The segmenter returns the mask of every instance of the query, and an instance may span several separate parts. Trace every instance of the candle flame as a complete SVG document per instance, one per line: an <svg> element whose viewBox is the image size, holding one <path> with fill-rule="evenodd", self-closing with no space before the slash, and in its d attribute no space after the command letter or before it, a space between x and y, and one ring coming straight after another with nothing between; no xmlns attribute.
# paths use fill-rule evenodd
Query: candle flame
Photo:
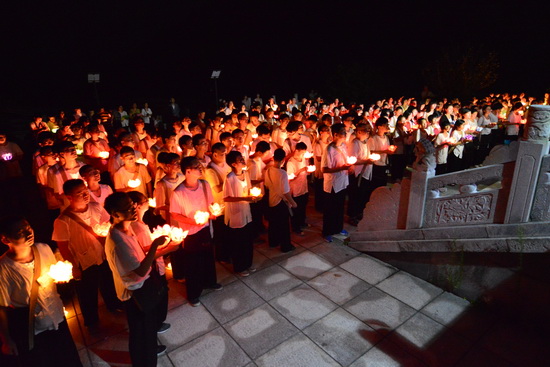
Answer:
<svg viewBox="0 0 550 367"><path fill-rule="evenodd" d="M76 151L77 155L82 155L84 151L82 150L84 149L76 148Z"/></svg>
<svg viewBox="0 0 550 367"><path fill-rule="evenodd" d="M310 173L315 172L316 168L315 165L308 165L307 168L307 172Z"/></svg>
<svg viewBox="0 0 550 367"><path fill-rule="evenodd" d="M214 203L209 206L209 208L211 213L215 216L219 216L223 213L224 205L221 205L217 203Z"/></svg>
<svg viewBox="0 0 550 367"><path fill-rule="evenodd" d="M143 158L137 158L136 161L136 163L142 164L146 166L148 165L148 163L147 159Z"/></svg>
<svg viewBox="0 0 550 367"><path fill-rule="evenodd" d="M5 161L10 161L13 157L14 156L10 153L6 153L2 154L2 159Z"/></svg>
<svg viewBox="0 0 550 367"><path fill-rule="evenodd" d="M397 147L394 145L390 145L388 148L389 151L394 152L396 151Z"/></svg>
<svg viewBox="0 0 550 367"><path fill-rule="evenodd" d="M196 211L195 216L194 214L194 219L197 225L202 225L207 223L209 219L210 215L210 213L208 212L200 211Z"/></svg>
<svg viewBox="0 0 550 367"><path fill-rule="evenodd" d="M250 190L250 195L254 197L259 197L261 194L261 188L257 187L252 187Z"/></svg>
<svg viewBox="0 0 550 367"><path fill-rule="evenodd" d="M381 158L380 155L381 154L373 153L371 154L370 154L369 158L374 161L376 161L380 159Z"/></svg>
<svg viewBox="0 0 550 367"><path fill-rule="evenodd" d="M313 153L308 151L306 151L304 155L304 158L308 159L313 157Z"/></svg>
<svg viewBox="0 0 550 367"><path fill-rule="evenodd" d="M295 179L296 177L297 176L293 173L292 173L288 175L288 179L291 180Z"/></svg>
<svg viewBox="0 0 550 367"><path fill-rule="evenodd" d="M55 264L50 266L48 274L56 283L62 283L69 282L73 277L72 272L73 264L67 261L59 261Z"/></svg>
<svg viewBox="0 0 550 367"><path fill-rule="evenodd" d="M149 198L148 201L149 207L154 208L156 208L156 198Z"/></svg>
<svg viewBox="0 0 550 367"><path fill-rule="evenodd" d="M108 159L109 157L109 152L105 151L101 151L100 153L99 151L99 157L103 159Z"/></svg>
<svg viewBox="0 0 550 367"><path fill-rule="evenodd" d="M347 158L347 163L351 165L355 164L357 162L357 158L355 156L351 156Z"/></svg>
<svg viewBox="0 0 550 367"><path fill-rule="evenodd" d="M128 183L128 187L132 188L136 188L140 186L141 185L141 181L139 178L134 180L129 180Z"/></svg>
<svg viewBox="0 0 550 367"><path fill-rule="evenodd" d="M106 222L102 224L98 224L94 225L93 229L96 234L101 237L106 237L108 233L111 226L112 225L108 222Z"/></svg>
<svg viewBox="0 0 550 367"><path fill-rule="evenodd" d="M151 235L152 240L162 236L166 236L169 237L171 241L176 242L182 242L187 236L189 231L184 231L178 227L173 227L167 224L163 226L159 226L155 229Z"/></svg>

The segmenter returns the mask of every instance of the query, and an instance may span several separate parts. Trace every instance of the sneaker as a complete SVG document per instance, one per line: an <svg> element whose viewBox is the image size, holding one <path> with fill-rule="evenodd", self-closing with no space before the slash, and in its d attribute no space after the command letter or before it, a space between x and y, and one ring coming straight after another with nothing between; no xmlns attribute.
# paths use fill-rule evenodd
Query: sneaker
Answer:
<svg viewBox="0 0 550 367"><path fill-rule="evenodd" d="M253 267L251 267L248 269L249 273L253 273L257 271L257 269Z"/></svg>
<svg viewBox="0 0 550 367"><path fill-rule="evenodd" d="M291 245L289 245L291 246L285 249L286 250L281 250L282 253L288 253L295 250L296 248L295 246Z"/></svg>
<svg viewBox="0 0 550 367"><path fill-rule="evenodd" d="M299 236L305 236L305 233L302 231L294 231L295 234Z"/></svg>
<svg viewBox="0 0 550 367"><path fill-rule="evenodd" d="M251 273L247 270L237 273L239 276L244 277L248 277L250 274Z"/></svg>
<svg viewBox="0 0 550 367"><path fill-rule="evenodd" d="M166 323L163 322L159 329L158 329L157 333L159 333L160 334L165 332L170 329L171 325L172 324Z"/></svg>
<svg viewBox="0 0 550 367"><path fill-rule="evenodd" d="M191 299L189 300L189 304L193 307L197 307L201 305L201 303L199 299L198 298L196 299Z"/></svg>
<svg viewBox="0 0 550 367"><path fill-rule="evenodd" d="M347 236L349 236L349 232L345 230L342 230L340 233L340 235Z"/></svg>
<svg viewBox="0 0 550 367"><path fill-rule="evenodd" d="M330 235L324 237L325 242L331 243L332 242L333 242L332 236Z"/></svg>
<svg viewBox="0 0 550 367"><path fill-rule="evenodd" d="M217 283L212 286L206 287L209 289L216 291L220 291L224 288L223 287L221 284Z"/></svg>
<svg viewBox="0 0 550 367"><path fill-rule="evenodd" d="M157 345L157 356L161 356L162 355L166 352L167 348L165 345Z"/></svg>

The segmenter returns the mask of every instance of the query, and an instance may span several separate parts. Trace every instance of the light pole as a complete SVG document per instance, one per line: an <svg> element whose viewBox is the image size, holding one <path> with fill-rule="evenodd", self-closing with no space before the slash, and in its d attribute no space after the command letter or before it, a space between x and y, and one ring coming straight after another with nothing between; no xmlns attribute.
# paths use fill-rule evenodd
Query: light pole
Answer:
<svg viewBox="0 0 550 367"><path fill-rule="evenodd" d="M214 81L215 89L215 113L219 112L218 111L218 97L217 80L219 79L221 72L221 70L213 70L211 77Z"/></svg>
<svg viewBox="0 0 550 367"><path fill-rule="evenodd" d="M100 81L100 74L98 73L88 73L88 83L93 84L94 88L94 95L96 100L97 106L98 109L100 106L99 96L97 88L97 85Z"/></svg>

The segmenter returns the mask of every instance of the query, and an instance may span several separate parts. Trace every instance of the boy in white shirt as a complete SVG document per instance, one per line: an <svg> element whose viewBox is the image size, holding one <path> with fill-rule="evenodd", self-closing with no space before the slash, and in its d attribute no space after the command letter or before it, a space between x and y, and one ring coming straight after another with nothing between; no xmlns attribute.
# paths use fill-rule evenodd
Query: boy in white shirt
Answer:
<svg viewBox="0 0 550 367"><path fill-rule="evenodd" d="M87 184L90 195L91 201L96 202L103 206L104 202L107 197L113 193L113 191L111 187L107 185L99 183L101 178L99 170L98 170L88 164L80 168L79 172L81 176Z"/></svg>
<svg viewBox="0 0 550 367"><path fill-rule="evenodd" d="M267 169L265 175L265 185L269 192L269 221L268 234L269 246L273 248L279 246L282 252L286 253L294 250L295 248L290 241L290 224L289 222L290 212L289 208L296 208L297 204L293 199L290 190L287 173L281 167L285 160L286 152L280 148L274 152L274 164Z"/></svg>
<svg viewBox="0 0 550 367"><path fill-rule="evenodd" d="M180 157L175 153L164 153L167 155L164 167L165 176L160 180L157 183L154 190L154 195L156 206L155 213L160 214L167 224L171 224L170 211L170 199L172 194L175 189L185 178L180 169Z"/></svg>
<svg viewBox="0 0 550 367"><path fill-rule="evenodd" d="M125 146L120 150L120 154L123 164L116 172L114 175L114 186L116 191L124 192L133 191L139 191L148 197L152 197L152 189L151 178L147 170L146 166L136 162L135 152L133 148Z"/></svg>
<svg viewBox="0 0 550 367"><path fill-rule="evenodd" d="M248 167L250 174L250 178L252 186L261 188L263 197L257 202L250 204L254 226L253 231L253 237L257 238L261 232L265 232L265 228L263 222L263 217L267 215L267 207L268 209L267 198L264 194L265 193L264 186L264 176L266 165L264 162L264 157L270 153L270 146L268 142L264 141L261 141L257 144L255 153L251 157L248 163Z"/></svg>

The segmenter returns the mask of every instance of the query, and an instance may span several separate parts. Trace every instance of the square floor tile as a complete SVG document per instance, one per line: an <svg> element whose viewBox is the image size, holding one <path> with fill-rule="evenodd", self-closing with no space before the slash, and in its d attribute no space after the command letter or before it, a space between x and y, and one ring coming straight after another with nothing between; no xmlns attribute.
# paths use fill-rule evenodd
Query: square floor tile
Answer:
<svg viewBox="0 0 550 367"><path fill-rule="evenodd" d="M271 266L274 265L274 262L264 255L258 251L255 250L253 254L253 262L252 267L257 268L255 269L260 270Z"/></svg>
<svg viewBox="0 0 550 367"><path fill-rule="evenodd" d="M258 357L292 336L299 330L284 318L268 304L264 304L228 323L223 326L226 330L246 353L253 359Z"/></svg>
<svg viewBox="0 0 550 367"><path fill-rule="evenodd" d="M319 292L327 297L337 304L342 305L368 289L372 286L371 285L343 270L337 267L336 267L307 282L310 286L314 288Z"/></svg>
<svg viewBox="0 0 550 367"><path fill-rule="evenodd" d="M216 319L219 323L223 324L261 305L264 301L260 297L244 284L240 280L224 287L222 291L209 293L201 298L201 302Z"/></svg>
<svg viewBox="0 0 550 367"><path fill-rule="evenodd" d="M302 284L302 281L278 265L274 265L265 269L258 271L250 276L242 279L242 281L258 294L266 301L270 300L299 285Z"/></svg>
<svg viewBox="0 0 550 367"><path fill-rule="evenodd" d="M425 364L410 354L406 352L399 346L385 339L355 361L350 367L426 367Z"/></svg>
<svg viewBox="0 0 550 367"><path fill-rule="evenodd" d="M225 266L221 264L218 262L216 262L216 268L217 282L225 286L237 280L237 278L233 272L232 271L232 266L233 265L229 264Z"/></svg>
<svg viewBox="0 0 550 367"><path fill-rule="evenodd" d="M348 246L335 243L327 243L323 241L322 243L309 250L320 256L327 261L334 265L339 265L361 254L359 252Z"/></svg>
<svg viewBox="0 0 550 367"><path fill-rule="evenodd" d="M470 303L464 299L447 292L444 292L424 307L421 312L438 322L446 326L450 326L454 323L457 322L461 315L465 313L470 306Z"/></svg>
<svg viewBox="0 0 550 367"><path fill-rule="evenodd" d="M185 283L180 283L173 279L168 281L169 293L168 306L168 310L175 308L187 303L187 293Z"/></svg>
<svg viewBox="0 0 550 367"><path fill-rule="evenodd" d="M100 360L107 363L108 366L131 366L131 360L129 350L129 335L127 331L108 337L101 341L87 348L89 349L91 358L92 365L96 366L96 361Z"/></svg>
<svg viewBox="0 0 550 367"><path fill-rule="evenodd" d="M369 283L374 285L385 279L399 270L389 265L371 257L365 255L361 255L350 260L340 265L341 268L349 272L359 278Z"/></svg>
<svg viewBox="0 0 550 367"><path fill-rule="evenodd" d="M267 243L257 246L256 245L256 250L276 263L278 263L306 250L300 246L296 246L296 250L286 253L282 253L279 247L274 248L270 248Z"/></svg>
<svg viewBox="0 0 550 367"><path fill-rule="evenodd" d="M209 333L200 337L181 347L169 353L168 356L175 366L219 367L232 366L238 367L247 365L250 361L248 357L244 352L226 332L221 328L217 328Z"/></svg>
<svg viewBox="0 0 550 367"><path fill-rule="evenodd" d="M306 328L303 332L333 358L342 365L347 366L372 347L374 343L363 337L363 333L368 332L375 333L374 330L341 308L339 308L323 318Z"/></svg>
<svg viewBox="0 0 550 367"><path fill-rule="evenodd" d="M284 294L270 301L271 305L286 318L299 328L302 329L316 321L331 312L338 306L307 285L303 284Z"/></svg>
<svg viewBox="0 0 550 367"><path fill-rule="evenodd" d="M349 302L343 306L346 310L373 328L384 333L394 329L400 325L414 314L415 310L405 304L374 287L368 290Z"/></svg>
<svg viewBox="0 0 550 367"><path fill-rule="evenodd" d="M309 251L305 251L281 262L280 265L299 278L303 280L308 280L332 268L334 266L325 260Z"/></svg>
<svg viewBox="0 0 550 367"><path fill-rule="evenodd" d="M201 306L197 307L193 307L188 304L186 304L169 311L166 322L171 323L171 328L164 333L158 335L159 341L168 347L168 351L173 350L186 343L218 327L217 322L205 308Z"/></svg>
<svg viewBox="0 0 550 367"><path fill-rule="evenodd" d="M304 230L304 236L292 235L292 241L306 248L310 248L315 246L321 243L324 243L324 240L320 234L320 231L314 227L310 227Z"/></svg>
<svg viewBox="0 0 550 367"><path fill-rule="evenodd" d="M423 307L436 297L443 292L443 290L423 280L403 272L399 272L379 283L377 287L396 298L412 307L418 310Z"/></svg>
<svg viewBox="0 0 550 367"><path fill-rule="evenodd" d="M303 335L299 334L283 343L254 361L260 367L268 367L313 366L317 367L332 366L340 366L335 361L309 339Z"/></svg>
<svg viewBox="0 0 550 367"><path fill-rule="evenodd" d="M172 367L174 366L168 356L169 355L164 355L160 357L159 357L157 361L157 367Z"/></svg>
<svg viewBox="0 0 550 367"><path fill-rule="evenodd" d="M476 344L456 365L456 367L485 367L489 366L508 367L517 367L516 365L506 360L500 356L486 349L480 347Z"/></svg>
<svg viewBox="0 0 550 367"><path fill-rule="evenodd" d="M417 313L403 324L393 333L387 338L393 342L399 345L405 350L430 366L450 366L456 364L463 356L471 346L471 342L461 337L430 318L420 313Z"/></svg>

